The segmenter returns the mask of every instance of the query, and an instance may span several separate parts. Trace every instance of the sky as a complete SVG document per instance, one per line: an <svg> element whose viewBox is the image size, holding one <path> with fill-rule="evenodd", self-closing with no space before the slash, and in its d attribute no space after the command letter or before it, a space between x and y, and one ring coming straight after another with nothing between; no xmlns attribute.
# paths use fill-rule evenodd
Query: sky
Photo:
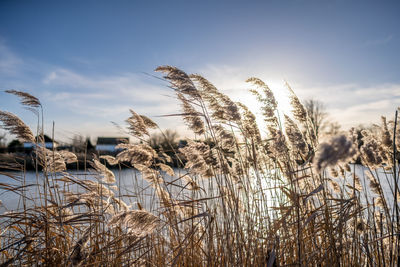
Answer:
<svg viewBox="0 0 400 267"><path fill-rule="evenodd" d="M173 65L189 73L201 74L236 101L242 101L258 114L257 106L248 91L247 78L254 76L262 78L276 93L285 113L289 112L284 100L285 92L284 81L288 82L301 99L316 99L324 103L330 115L329 120L338 122L345 128L360 124L379 123L381 115L392 117L400 102L400 1L329 1L325 0L247 1L173 1L39 1L0 0L0 90L13 89L25 91L37 96L43 104L46 124L45 131L51 134L53 120L56 139L67 141L75 135L89 136L93 139L99 136L124 136L111 122L123 125L130 108L155 120L161 127L174 129L185 135L188 131L179 119L158 116L179 112L179 105L167 83L153 76L162 77L153 71L159 65ZM15 113L34 129L35 117L20 105L14 96L0 92L0 109Z"/></svg>

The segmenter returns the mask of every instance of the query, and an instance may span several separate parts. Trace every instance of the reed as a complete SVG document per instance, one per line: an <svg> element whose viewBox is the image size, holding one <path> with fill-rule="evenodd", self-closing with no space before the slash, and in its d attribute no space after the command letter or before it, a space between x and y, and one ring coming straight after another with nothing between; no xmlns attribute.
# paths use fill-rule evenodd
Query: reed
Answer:
<svg viewBox="0 0 400 267"><path fill-rule="evenodd" d="M176 67L162 66L156 69L164 74L181 105L182 112L174 115L180 117L196 135L196 140L187 140L187 145L178 149L166 146L156 150L151 147L150 129L160 129L152 120L131 110L131 116L126 120L130 134L138 141L133 144L119 144L121 152L114 156L96 156L89 162L90 172L67 171L66 165L78 160L72 152L44 149L41 138L35 138L32 130L17 116L5 111L0 111L0 120L4 128L21 139L35 143L36 183L27 184L25 164L0 164L14 172L0 173L9 177L9 182L0 184L0 190L19 195L22 204L16 210L7 210L0 201L0 262L5 266L266 266L399 266L400 258L398 189L400 134L397 124L397 112L393 122L383 118L382 123L373 130L362 129L360 139L354 129L326 139L316 129L303 105L288 84L293 110L292 114L280 114L272 90L260 79L251 77L248 81L254 87L251 91L261 104L268 136L262 137L254 115L245 105L233 101L200 75L189 75ZM6 91L15 95L38 116L37 133L43 135L43 116L41 102L30 94L13 90ZM136 169L133 188L122 188L118 170L126 166ZM176 171L170 166L171 158L165 151L172 151L183 165L184 171ZM30 187L35 187L36 194L31 195ZM355 166L356 160L361 160L362 165ZM124 192L132 192L128 197Z"/></svg>

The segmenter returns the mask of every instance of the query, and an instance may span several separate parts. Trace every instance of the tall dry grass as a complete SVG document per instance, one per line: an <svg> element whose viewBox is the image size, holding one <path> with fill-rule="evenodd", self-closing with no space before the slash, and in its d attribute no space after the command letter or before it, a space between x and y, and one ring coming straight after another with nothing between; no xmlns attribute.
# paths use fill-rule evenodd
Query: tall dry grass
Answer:
<svg viewBox="0 0 400 267"><path fill-rule="evenodd" d="M156 69L164 73L181 104L182 113L174 115L181 117L197 137L175 152L175 156L185 166L186 172L178 174L169 165L171 158L162 150L155 151L150 145L149 130L159 127L152 120L131 110L131 116L126 120L131 135L141 141L135 144L120 144L121 151L116 157L103 156L87 163L92 170L84 178L66 170L66 164L78 160L72 152L45 149L41 138L35 140L33 132L23 121L13 114L1 110L0 117L4 128L22 139L37 143L35 151L37 183L26 184L24 164L1 164L5 167L19 172L5 172L10 182L0 184L1 190L20 195L21 204L17 210L2 210L0 221L0 260L3 266L13 265L20 266L42 265L51 266L394 266L400 264L398 186L400 131L397 125L397 112L394 121L383 120L374 130L363 130L359 136L355 129L324 142L319 140L305 108L288 84L293 110L292 114L279 114L272 90L259 78L251 78L247 81L255 87L251 91L262 105L262 112L266 125L267 137L263 138L255 121L255 115L244 105L233 101L200 75L189 75L175 67L163 66ZM132 203L125 203L118 175L109 170L110 166L120 167L130 165L140 172L136 179L143 179L152 189L153 195L149 196L133 187ZM8 92L21 97L21 103L33 111L38 121L36 135L43 136L43 114L39 100L29 94L13 90ZM363 176L356 174L356 166L351 163L360 158L364 168ZM144 207L144 200L149 198L154 205ZM28 193L30 187L35 187L35 196ZM392 180L384 184L382 179Z"/></svg>

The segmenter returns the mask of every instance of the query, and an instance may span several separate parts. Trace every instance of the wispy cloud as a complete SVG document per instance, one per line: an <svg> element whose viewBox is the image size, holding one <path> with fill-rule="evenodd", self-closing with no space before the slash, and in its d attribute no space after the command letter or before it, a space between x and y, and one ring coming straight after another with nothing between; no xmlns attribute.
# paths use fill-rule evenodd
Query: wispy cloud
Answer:
<svg viewBox="0 0 400 267"><path fill-rule="evenodd" d="M389 35L383 38L379 38L371 40L369 40L365 42L365 46L377 46L386 44L390 42L394 37L394 35L392 34Z"/></svg>
<svg viewBox="0 0 400 267"><path fill-rule="evenodd" d="M72 114L82 115L79 123L83 126L79 129L84 132L88 130L96 131L100 133L105 131L100 127L101 123L111 127L110 121L115 121L121 124L129 115L129 109L132 108L137 112L154 118L155 122L159 122L161 128L172 128L181 127L182 121L177 122L176 119L156 117L162 115L175 113L179 110L179 106L173 95L173 91L157 80L148 77L142 74L127 73L116 76L98 75L87 75L79 74L71 70L60 68L49 73L45 76L42 82L49 87L57 87L61 89L55 91L47 90L44 96L47 101L53 103ZM94 128L93 123L86 129L83 125L88 125L88 120L96 120L98 126Z"/></svg>
<svg viewBox="0 0 400 267"><path fill-rule="evenodd" d="M143 74L127 73L116 76L100 75L88 75L80 74L64 68L59 68L46 74L42 81L46 85L56 86L60 88L59 90L68 90L68 94L63 94L67 97L70 97L76 94L77 97L97 98L106 98L109 100L119 100L126 101L128 99L133 102L159 102L163 94L167 94L172 92L165 86L160 86L160 84L155 84L155 80L149 80L148 77ZM57 92L58 96L61 97L60 92ZM79 92L86 92L83 94ZM146 92L152 92L151 94Z"/></svg>
<svg viewBox="0 0 400 267"><path fill-rule="evenodd" d="M0 36L0 73L6 74L9 75L15 75L23 63L23 61L10 50L6 45L4 41L3 41Z"/></svg>

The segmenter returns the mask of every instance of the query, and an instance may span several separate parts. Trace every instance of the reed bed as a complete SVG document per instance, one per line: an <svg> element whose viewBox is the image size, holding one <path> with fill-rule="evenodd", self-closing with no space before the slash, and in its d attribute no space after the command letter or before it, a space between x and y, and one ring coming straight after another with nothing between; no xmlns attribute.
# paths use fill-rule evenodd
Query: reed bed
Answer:
<svg viewBox="0 0 400 267"><path fill-rule="evenodd" d="M0 120L4 128L20 139L35 143L36 182L27 184L24 165L19 163L1 165L15 172L4 172L9 178L9 183L0 183L0 189L20 196L20 207L12 211L0 206L0 261L3 266L271 266L398 266L400 262L398 187L400 136L397 111L393 121L382 120L374 129L352 130L322 140L302 103L287 84L293 109L291 114L279 114L273 91L261 80L255 77L247 80L254 87L251 91L261 104L267 135L263 136L253 114L245 105L233 101L200 75L189 75L176 67L162 66L155 70L163 73L180 102L182 112L173 116L181 117L196 136L195 140L188 140L187 145L175 150L171 144L171 150L186 171L178 173L170 166L171 158L163 149L155 150L149 144L150 129L158 129L157 124L147 117L131 110L131 116L126 120L129 132L138 142L131 144L119 144L121 151L117 156L94 157L84 172L85 178L67 170L65 166L78 160L72 152L45 149L43 145L43 111L39 99L27 93L11 90L6 92L16 95L37 118L37 129L30 129L17 115L0 110ZM116 173L110 170L111 165L117 170L124 166L131 166L137 170L136 181L145 183L152 193L147 195L138 187L128 189L133 193L127 202ZM356 170L356 160L361 160L363 173ZM29 190L32 186L36 189L32 195Z"/></svg>

